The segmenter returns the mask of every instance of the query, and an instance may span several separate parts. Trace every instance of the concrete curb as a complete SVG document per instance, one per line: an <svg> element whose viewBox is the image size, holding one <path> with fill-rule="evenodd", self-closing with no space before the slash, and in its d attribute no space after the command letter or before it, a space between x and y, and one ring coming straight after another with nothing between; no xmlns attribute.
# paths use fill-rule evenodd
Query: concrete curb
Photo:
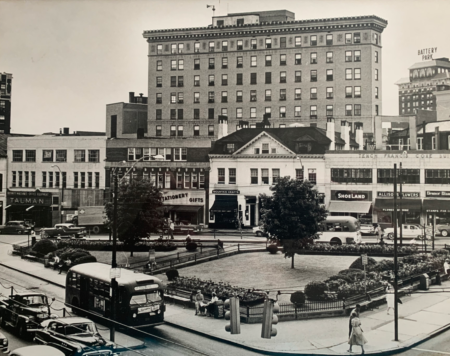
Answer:
<svg viewBox="0 0 450 356"><path fill-rule="evenodd" d="M65 289L65 286L47 279L41 277L31 273L24 271L18 269L7 265L2 263L0 263L0 266L10 269L15 271L29 276L43 281L48 283Z"/></svg>

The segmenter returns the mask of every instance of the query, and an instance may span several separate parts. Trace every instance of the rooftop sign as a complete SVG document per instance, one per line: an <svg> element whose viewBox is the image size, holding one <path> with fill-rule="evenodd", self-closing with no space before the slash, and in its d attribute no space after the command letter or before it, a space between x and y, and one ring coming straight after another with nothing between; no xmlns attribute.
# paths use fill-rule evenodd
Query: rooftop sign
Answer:
<svg viewBox="0 0 450 356"><path fill-rule="evenodd" d="M431 48L427 48L418 50L418 55L421 56L422 56L422 60L433 60L433 54L437 53L437 47L433 47Z"/></svg>

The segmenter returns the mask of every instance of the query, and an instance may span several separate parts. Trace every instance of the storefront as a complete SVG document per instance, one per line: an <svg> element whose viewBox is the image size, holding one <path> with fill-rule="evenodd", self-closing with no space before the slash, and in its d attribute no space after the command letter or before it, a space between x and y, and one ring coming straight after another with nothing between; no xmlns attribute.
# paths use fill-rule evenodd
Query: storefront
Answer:
<svg viewBox="0 0 450 356"><path fill-rule="evenodd" d="M204 224L204 208L206 201L206 194L204 190L162 190L163 198L163 203L165 210L165 218L171 218L176 224L193 225Z"/></svg>
<svg viewBox="0 0 450 356"><path fill-rule="evenodd" d="M362 223L372 223L372 191L367 191L331 190L330 205L329 203L328 209L331 216L352 216L359 219Z"/></svg>
<svg viewBox="0 0 450 356"><path fill-rule="evenodd" d="M27 220L35 223L35 227L44 227L53 226L55 219L58 223L58 211L52 212L52 193L48 192L32 191L7 191L7 206L5 207L7 215L7 221L16 220Z"/></svg>
<svg viewBox="0 0 450 356"><path fill-rule="evenodd" d="M436 224L445 224L450 223L450 191L426 191L425 193L426 197L423 201L423 210L426 215L426 225L432 225L435 218Z"/></svg>
<svg viewBox="0 0 450 356"><path fill-rule="evenodd" d="M419 192L403 192L403 199L397 199L397 213L399 221L408 224L421 224L422 201ZM393 192L388 192L378 191L376 200L375 201L375 211L377 214L379 223L388 225L392 225L394 209L394 196Z"/></svg>
<svg viewBox="0 0 450 356"><path fill-rule="evenodd" d="M213 194L210 199L213 203L209 210L210 215L209 220L209 226L216 228L231 228L233 229L238 228L238 219L245 219L243 216L242 203L239 210L238 201L238 194L241 193L237 190L212 190Z"/></svg>

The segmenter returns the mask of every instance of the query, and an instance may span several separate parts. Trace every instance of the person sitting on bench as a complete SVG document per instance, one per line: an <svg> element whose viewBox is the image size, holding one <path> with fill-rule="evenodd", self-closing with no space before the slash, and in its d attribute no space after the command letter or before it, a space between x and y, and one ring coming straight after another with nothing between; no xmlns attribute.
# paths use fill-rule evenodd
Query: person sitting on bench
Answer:
<svg viewBox="0 0 450 356"><path fill-rule="evenodd" d="M72 263L72 262L67 256L67 258L64 262L60 263L59 268L59 273L60 275L62 271L65 270L67 271L70 267Z"/></svg>
<svg viewBox="0 0 450 356"><path fill-rule="evenodd" d="M215 301L216 302L219 300L215 292L212 292L212 296L211 300L206 306L206 316L213 316L214 312Z"/></svg>

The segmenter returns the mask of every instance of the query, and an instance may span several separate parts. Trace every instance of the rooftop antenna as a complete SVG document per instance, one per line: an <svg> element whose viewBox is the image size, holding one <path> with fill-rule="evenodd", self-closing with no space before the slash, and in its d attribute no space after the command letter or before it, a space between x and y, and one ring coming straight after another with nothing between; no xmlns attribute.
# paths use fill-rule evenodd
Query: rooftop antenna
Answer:
<svg viewBox="0 0 450 356"><path fill-rule="evenodd" d="M212 7L213 15L214 18L215 14L215 6L213 5L207 5L207 9L208 8Z"/></svg>

